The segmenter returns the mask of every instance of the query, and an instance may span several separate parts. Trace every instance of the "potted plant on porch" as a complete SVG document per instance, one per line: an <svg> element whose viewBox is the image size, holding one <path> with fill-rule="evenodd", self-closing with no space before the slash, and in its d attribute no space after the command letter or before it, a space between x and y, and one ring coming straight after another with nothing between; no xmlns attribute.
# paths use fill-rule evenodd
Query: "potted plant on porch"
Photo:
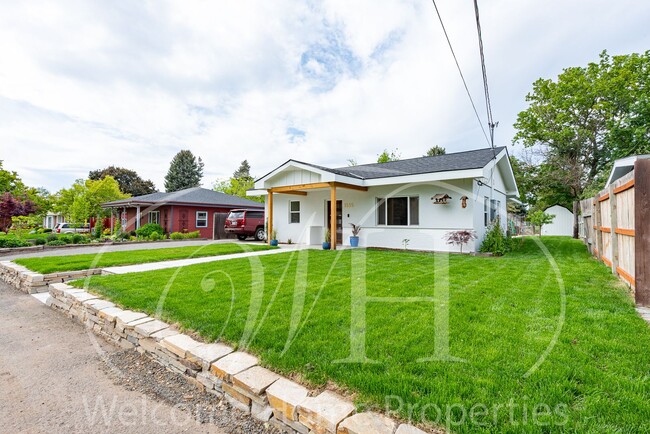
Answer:
<svg viewBox="0 0 650 434"><path fill-rule="evenodd" d="M358 235L361 229L361 225L356 225L351 223L352 229L352 236L350 236L350 243L351 247L358 247L359 241L359 237Z"/></svg>
<svg viewBox="0 0 650 434"><path fill-rule="evenodd" d="M331 248L331 233L329 228L327 228L325 234L325 240L322 244L323 251L324 250L330 250Z"/></svg>
<svg viewBox="0 0 650 434"><path fill-rule="evenodd" d="M278 230L273 229L271 233L271 237L270 244L272 246L278 246L277 231Z"/></svg>

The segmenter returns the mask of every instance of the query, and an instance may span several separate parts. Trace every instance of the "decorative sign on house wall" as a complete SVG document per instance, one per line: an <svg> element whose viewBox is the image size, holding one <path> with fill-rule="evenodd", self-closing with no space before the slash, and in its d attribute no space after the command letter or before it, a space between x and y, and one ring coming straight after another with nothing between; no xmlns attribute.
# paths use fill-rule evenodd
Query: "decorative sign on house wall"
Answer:
<svg viewBox="0 0 650 434"><path fill-rule="evenodd" d="M436 194L430 199L432 200L434 204L448 204L448 200L453 199L447 194Z"/></svg>
<svg viewBox="0 0 650 434"><path fill-rule="evenodd" d="M464 196L461 197L461 204L462 208L466 208L467 207L467 203L468 197L464 195Z"/></svg>

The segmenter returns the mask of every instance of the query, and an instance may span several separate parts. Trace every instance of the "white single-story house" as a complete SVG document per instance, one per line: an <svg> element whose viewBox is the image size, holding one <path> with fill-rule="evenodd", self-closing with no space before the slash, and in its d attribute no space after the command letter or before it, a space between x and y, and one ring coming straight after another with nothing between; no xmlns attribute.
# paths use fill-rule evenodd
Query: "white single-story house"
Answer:
<svg viewBox="0 0 650 434"><path fill-rule="evenodd" d="M351 224L361 225L359 246L370 247L403 248L438 251L459 251L459 246L448 245L444 236L451 230L474 230L479 239L462 248L464 252L477 250L490 223L499 216L504 229L507 221L507 199L518 197L518 190L506 147L498 147L388 162L337 168L329 168L293 160L289 160L255 182L255 186L248 195L266 195L266 214L269 235L276 229L278 241L318 245L324 241L327 228L331 231L333 249L338 245L350 245Z"/></svg>
<svg viewBox="0 0 650 434"><path fill-rule="evenodd" d="M573 212L560 205L555 205L548 208L543 212L554 216L553 222L542 226L542 235L549 236L573 236L574 218Z"/></svg>

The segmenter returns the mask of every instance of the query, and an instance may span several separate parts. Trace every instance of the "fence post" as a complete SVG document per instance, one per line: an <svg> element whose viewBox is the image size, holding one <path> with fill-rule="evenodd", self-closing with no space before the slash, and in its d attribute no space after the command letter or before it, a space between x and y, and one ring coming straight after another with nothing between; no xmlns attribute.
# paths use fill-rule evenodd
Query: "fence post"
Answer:
<svg viewBox="0 0 650 434"><path fill-rule="evenodd" d="M599 194L594 197L594 228L596 239L596 243L597 253L596 257L600 262L603 255L603 245L601 227L602 226L601 209L599 198Z"/></svg>
<svg viewBox="0 0 650 434"><path fill-rule="evenodd" d="M617 219L617 200L615 192L614 183L611 183L609 187L610 215L611 226L610 230L611 246L611 268L613 274L618 275L617 269L619 264L618 234L615 232L618 226Z"/></svg>
<svg viewBox="0 0 650 434"><path fill-rule="evenodd" d="M650 306L650 202L650 159L637 159L635 163L635 254L635 297L637 304L645 306Z"/></svg>

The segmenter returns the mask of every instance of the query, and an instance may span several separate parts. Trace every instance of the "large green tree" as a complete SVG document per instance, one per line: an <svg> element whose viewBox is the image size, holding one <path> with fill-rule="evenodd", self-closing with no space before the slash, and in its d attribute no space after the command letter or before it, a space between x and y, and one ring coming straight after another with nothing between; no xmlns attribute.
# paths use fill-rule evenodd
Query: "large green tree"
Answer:
<svg viewBox="0 0 650 434"><path fill-rule="evenodd" d="M135 171L120 167L110 166L100 170L94 170L89 173L89 180L99 180L103 179L107 176L111 176L118 182L120 190L124 193L133 196L139 196L154 193L156 190L154 183L150 180L145 180L138 175Z"/></svg>
<svg viewBox="0 0 650 434"><path fill-rule="evenodd" d="M96 217L106 215L106 211L102 209L101 204L105 202L127 198L129 195L121 192L117 181L110 176L107 176L99 180L85 180L79 179L68 189L62 189L57 193L54 207L56 211L61 213L66 219L73 223L83 223L88 222L91 217Z"/></svg>
<svg viewBox="0 0 650 434"><path fill-rule="evenodd" d="M172 192L199 186L203 175L204 164L200 157L196 158L190 150L182 150L176 154L172 160L167 174L165 177L165 188L167 192Z"/></svg>
<svg viewBox="0 0 650 434"><path fill-rule="evenodd" d="M578 236L578 218L577 201L587 193L602 187L604 176L614 159L649 150L650 144L647 140L648 128L649 75L650 57L649 53L612 57L603 52L598 63L591 63L585 67L572 67L564 69L556 80L540 79L533 84L533 90L525 97L530 106L518 115L515 125L517 132L513 141L535 150L541 158L535 179L541 185L536 198L547 204L559 203L573 205L575 219L574 224L574 237Z"/></svg>
<svg viewBox="0 0 650 434"><path fill-rule="evenodd" d="M228 194L241 197L260 202L264 202L264 198L260 196L254 196L248 197L246 192L254 187L254 179L250 173L250 166L246 159L241 163L238 169L234 172L232 177L226 180L218 180L213 187L215 191L219 191Z"/></svg>
<svg viewBox="0 0 650 434"><path fill-rule="evenodd" d="M397 161L400 159L401 155L398 151L398 149L392 150L390 151L386 149L382 152L382 153L378 155L377 163L384 163L393 161Z"/></svg>

